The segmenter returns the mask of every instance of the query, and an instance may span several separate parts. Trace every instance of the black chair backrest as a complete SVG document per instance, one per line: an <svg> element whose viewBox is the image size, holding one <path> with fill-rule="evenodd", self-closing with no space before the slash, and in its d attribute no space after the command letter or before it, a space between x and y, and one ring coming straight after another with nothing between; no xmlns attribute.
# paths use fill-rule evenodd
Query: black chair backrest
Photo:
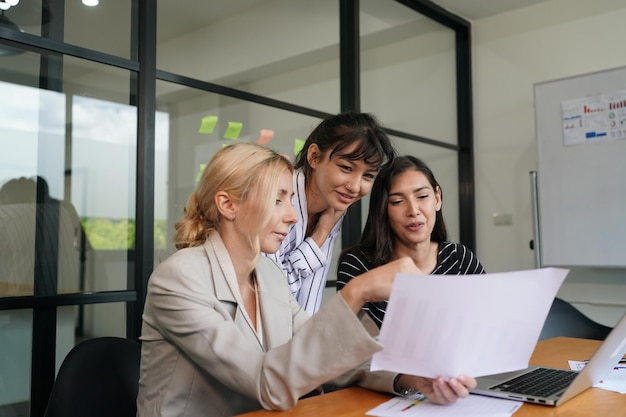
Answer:
<svg viewBox="0 0 626 417"><path fill-rule="evenodd" d="M138 386L141 344L133 340L114 337L99 337L79 343L68 353L61 366L54 384L44 417L103 417L107 416L126 417L135 417Z"/></svg>
<svg viewBox="0 0 626 417"><path fill-rule="evenodd" d="M566 301L559 298L555 298L552 305L539 338L539 340L560 336L582 338L600 340L604 340L612 328L596 322L585 315L579 310Z"/></svg>

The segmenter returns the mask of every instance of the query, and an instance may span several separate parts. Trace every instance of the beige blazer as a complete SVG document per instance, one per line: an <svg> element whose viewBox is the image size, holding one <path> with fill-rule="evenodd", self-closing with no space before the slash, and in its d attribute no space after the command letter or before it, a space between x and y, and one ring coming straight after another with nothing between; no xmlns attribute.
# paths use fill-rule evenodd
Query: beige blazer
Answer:
<svg viewBox="0 0 626 417"><path fill-rule="evenodd" d="M214 231L202 246L179 250L155 269L148 283L148 291L143 315L141 368L137 404L139 417L200 416L229 416L261 408L282 410L293 407L299 398L321 384L341 375L332 382L337 385L358 384L374 389L392 392L393 374L385 372L370 373L364 363L382 347L366 330L340 296L335 296L311 319L292 297L281 268L268 258L261 257L256 270L259 305L264 334L262 344L244 316L232 261L218 233Z"/></svg>

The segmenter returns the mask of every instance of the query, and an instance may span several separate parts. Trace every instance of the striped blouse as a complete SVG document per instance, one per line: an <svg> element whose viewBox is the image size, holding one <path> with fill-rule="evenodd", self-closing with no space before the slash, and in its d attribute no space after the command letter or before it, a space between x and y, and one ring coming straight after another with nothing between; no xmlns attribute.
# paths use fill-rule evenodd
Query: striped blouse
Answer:
<svg viewBox="0 0 626 417"><path fill-rule="evenodd" d="M327 278L331 263L335 243L338 238L343 218L335 225L322 245L318 247L314 240L306 235L308 216L307 203L305 189L305 177L303 171L299 169L294 172L293 178L294 192L293 206L298 216L298 222L291 226L287 236L276 253L272 254L262 254L273 260L281 266L285 274L292 293L299 303L309 315L313 315L320 309Z"/></svg>
<svg viewBox="0 0 626 417"><path fill-rule="evenodd" d="M474 253L462 244L449 242L441 242L439 245L439 251L437 257L437 265L430 275L455 275L484 274L485 270ZM363 274L371 269L372 263L360 248L353 248L344 254L339 260L337 278L337 292L341 289L354 277ZM387 301L369 302L364 305L362 309L367 312L377 325L381 326L387 306Z"/></svg>

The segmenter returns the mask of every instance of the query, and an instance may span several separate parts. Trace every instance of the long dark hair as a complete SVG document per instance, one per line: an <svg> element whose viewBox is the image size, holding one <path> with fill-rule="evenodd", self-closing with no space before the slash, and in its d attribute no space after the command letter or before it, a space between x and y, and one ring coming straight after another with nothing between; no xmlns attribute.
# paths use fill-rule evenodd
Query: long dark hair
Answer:
<svg viewBox="0 0 626 417"><path fill-rule="evenodd" d="M351 160L362 160L379 168L392 159L395 155L395 151L388 136L374 116L368 113L344 112L330 117L324 120L311 132L306 140L302 150L297 157L295 167L302 168L306 179L311 177L312 169L307 158L308 148L315 143L323 154L330 150L329 159L336 154ZM360 144L351 153L347 154L341 152L355 143Z"/></svg>
<svg viewBox="0 0 626 417"><path fill-rule="evenodd" d="M370 258L374 267L387 263L391 260L393 249L394 236L389 223L387 208L391 183L394 177L409 170L415 170L424 174L435 192L439 189L442 196L443 193L430 168L420 159L409 155L396 157L386 167L380 171L375 180L371 193L368 218L358 245ZM443 216L441 209L436 214L436 220L431 236L431 241L442 242L447 240L447 233Z"/></svg>

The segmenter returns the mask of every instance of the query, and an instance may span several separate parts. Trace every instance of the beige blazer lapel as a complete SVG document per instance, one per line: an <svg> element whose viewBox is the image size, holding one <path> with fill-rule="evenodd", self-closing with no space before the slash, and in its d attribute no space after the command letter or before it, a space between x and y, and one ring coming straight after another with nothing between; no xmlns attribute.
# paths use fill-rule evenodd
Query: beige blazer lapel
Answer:
<svg viewBox="0 0 626 417"><path fill-rule="evenodd" d="M269 349L283 344L287 342L292 338L294 329L293 322L293 306L291 302L292 297L285 279L283 271L271 260L267 257L261 256L256 268L260 310L262 317L266 348ZM295 298L292 302L296 303Z"/></svg>
<svg viewBox="0 0 626 417"><path fill-rule="evenodd" d="M251 324L247 319L242 307L243 303L239 290L235 272L230 256L218 232L212 232L204 244L205 252L209 258L209 262L213 278L216 296L218 300L222 302L236 304L236 309L233 319L238 328L249 338L256 340L260 348L264 348Z"/></svg>

